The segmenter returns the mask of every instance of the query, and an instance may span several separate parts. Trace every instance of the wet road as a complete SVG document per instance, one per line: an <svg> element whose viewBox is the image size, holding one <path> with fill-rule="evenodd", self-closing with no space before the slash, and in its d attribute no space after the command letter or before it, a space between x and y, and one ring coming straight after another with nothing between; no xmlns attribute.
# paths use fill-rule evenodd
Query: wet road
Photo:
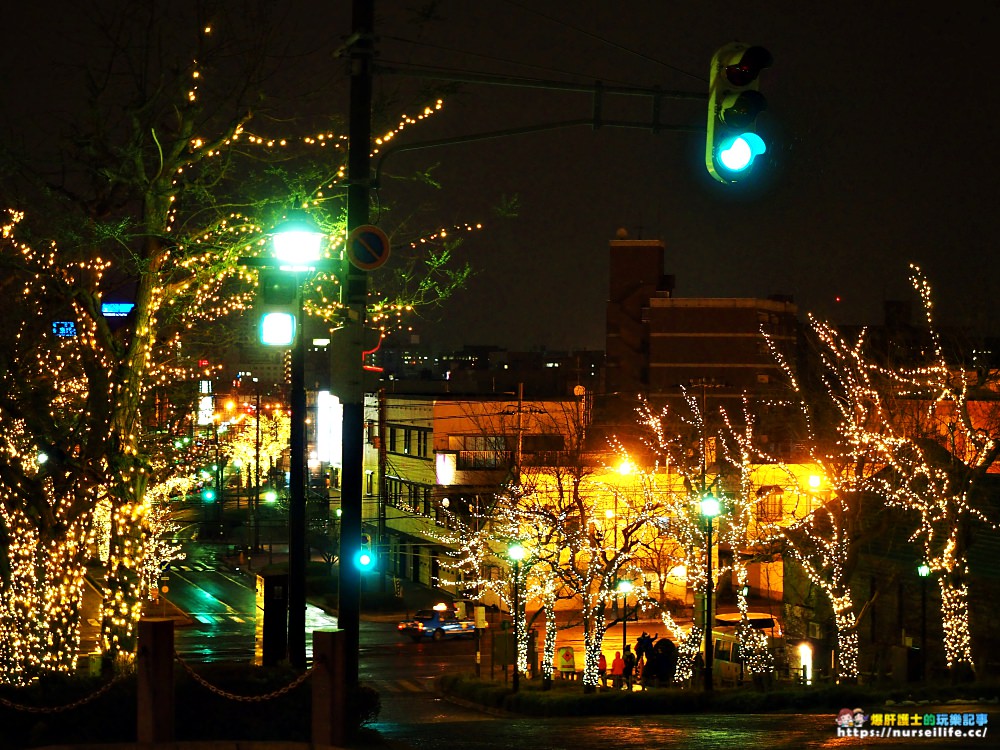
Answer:
<svg viewBox="0 0 1000 750"><path fill-rule="evenodd" d="M471 672L474 667L474 645L468 640L415 643L398 635L393 618L361 622L360 679L380 691L383 709L375 727L386 740L416 750L492 750L496 748L522 748L533 750L622 750L658 748L749 750L780 750L784 748L977 748L1000 747L1000 734L982 739L926 738L915 739L838 737L832 715L706 715L574 718L549 718L499 717L440 698L433 691L434 677L451 672ZM255 597L248 578L220 567L210 554L196 555L170 572L170 599L190 614L194 624L175 630L177 650L189 661L250 660L253 654ZM336 619L310 607L313 618L309 628L335 627ZM484 654L484 675L489 675L488 657Z"/></svg>
<svg viewBox="0 0 1000 750"><path fill-rule="evenodd" d="M481 715L455 720L449 709L436 714L431 710L423 722L382 720L376 727L387 740L404 743L415 750L438 750L444 746L473 750L492 750L496 748L528 748L538 750L648 750L663 748L701 750L762 750L838 748L983 748L1000 746L1000 741L988 736L984 739L926 738L868 738L838 737L833 715L741 715L737 716L699 715L579 718L485 718Z"/></svg>

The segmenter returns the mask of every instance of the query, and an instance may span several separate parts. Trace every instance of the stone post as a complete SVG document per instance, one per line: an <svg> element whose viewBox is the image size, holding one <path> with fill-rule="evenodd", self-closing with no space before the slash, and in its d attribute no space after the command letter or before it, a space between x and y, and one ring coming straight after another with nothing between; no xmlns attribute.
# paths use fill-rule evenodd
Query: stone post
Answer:
<svg viewBox="0 0 1000 750"><path fill-rule="evenodd" d="M312 743L314 747L345 746L347 739L346 692L343 650L346 639L344 630L318 630L313 632L313 658L315 669L312 678Z"/></svg>
<svg viewBox="0 0 1000 750"><path fill-rule="evenodd" d="M173 669L174 645L174 621L170 618L144 618L139 621L138 628L137 670L137 739L139 743L161 743L174 741L174 692Z"/></svg>

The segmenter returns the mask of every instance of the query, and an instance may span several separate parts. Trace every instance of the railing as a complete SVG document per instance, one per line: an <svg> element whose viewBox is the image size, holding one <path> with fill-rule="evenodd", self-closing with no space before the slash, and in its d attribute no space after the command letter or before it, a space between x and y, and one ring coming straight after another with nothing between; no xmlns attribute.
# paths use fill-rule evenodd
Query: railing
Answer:
<svg viewBox="0 0 1000 750"><path fill-rule="evenodd" d="M458 451L456 463L456 470L474 470L507 469L513 466L515 462L515 452L506 450L498 451L463 451ZM589 456L582 457L575 452L563 450L547 450L545 451L523 452L521 456L521 466L526 467L546 467L571 466L581 462L588 464Z"/></svg>
<svg viewBox="0 0 1000 750"><path fill-rule="evenodd" d="M160 618L144 619L139 621L137 657L134 671L122 672L93 692L67 704L51 706L35 706L0 698L0 705L15 711L34 714L55 714L83 706L107 692L116 682L127 679L136 679L136 699L137 739L140 744L173 743L174 736L174 662L178 663L197 684L221 698L244 703L260 703L281 697L307 681L311 681L311 734L313 747L342 746L349 738L349 732L343 662L343 631L319 630L313 632L313 666L301 673L289 683L266 694L246 695L233 693L212 684L198 674L174 650L173 620Z"/></svg>

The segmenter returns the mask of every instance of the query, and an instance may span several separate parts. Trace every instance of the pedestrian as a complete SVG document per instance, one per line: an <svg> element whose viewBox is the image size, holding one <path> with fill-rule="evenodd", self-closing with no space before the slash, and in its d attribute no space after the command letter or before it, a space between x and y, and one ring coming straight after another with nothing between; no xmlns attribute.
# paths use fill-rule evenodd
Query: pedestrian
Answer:
<svg viewBox="0 0 1000 750"><path fill-rule="evenodd" d="M600 683L602 687L607 687L607 660L605 655L602 651L599 657L598 666L598 672Z"/></svg>
<svg viewBox="0 0 1000 750"><path fill-rule="evenodd" d="M614 660L612 662L611 672L612 678L612 684L615 689L620 689L622 685L622 680L624 672L625 664L620 652L616 651Z"/></svg>
<svg viewBox="0 0 1000 750"><path fill-rule="evenodd" d="M627 690L632 690L632 681L636 663L636 658L631 649L631 645L626 645L624 653L622 657L623 661L623 680Z"/></svg>

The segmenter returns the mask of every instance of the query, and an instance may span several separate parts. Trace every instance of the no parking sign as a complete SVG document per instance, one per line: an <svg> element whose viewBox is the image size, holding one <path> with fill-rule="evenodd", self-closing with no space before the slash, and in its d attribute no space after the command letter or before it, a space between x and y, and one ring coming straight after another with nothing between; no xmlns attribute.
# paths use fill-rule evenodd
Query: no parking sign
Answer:
<svg viewBox="0 0 1000 750"><path fill-rule="evenodd" d="M361 225L352 230L348 238L346 249L348 258L352 265L361 270L369 271L379 268L387 261L390 254L390 245L387 235L380 229L373 225Z"/></svg>

